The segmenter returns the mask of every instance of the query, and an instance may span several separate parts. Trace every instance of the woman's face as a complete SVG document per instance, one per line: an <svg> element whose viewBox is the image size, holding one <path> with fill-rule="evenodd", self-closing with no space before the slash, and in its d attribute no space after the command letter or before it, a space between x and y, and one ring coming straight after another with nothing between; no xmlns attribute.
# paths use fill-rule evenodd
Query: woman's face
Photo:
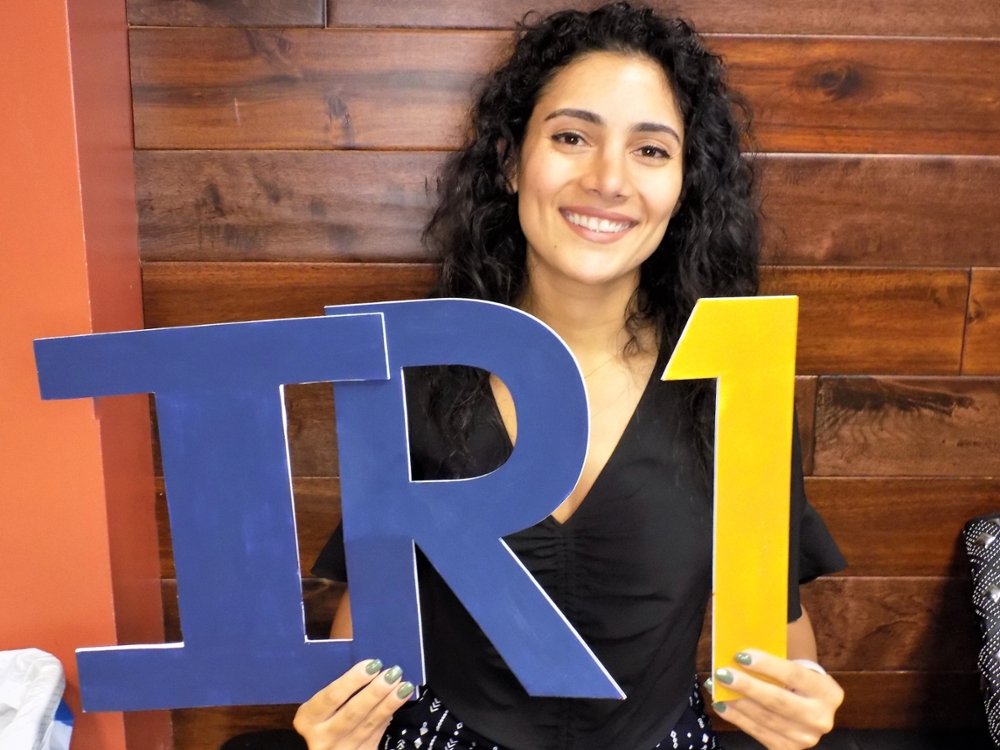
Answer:
<svg viewBox="0 0 1000 750"><path fill-rule="evenodd" d="M511 185L518 193L520 222L528 243L528 270L534 284L541 273L555 283L570 282L592 286L619 283L638 284L638 266L656 250L676 209L682 185L683 121L664 71L657 63L644 56L595 51L577 59L557 73L539 97L529 121Z"/></svg>

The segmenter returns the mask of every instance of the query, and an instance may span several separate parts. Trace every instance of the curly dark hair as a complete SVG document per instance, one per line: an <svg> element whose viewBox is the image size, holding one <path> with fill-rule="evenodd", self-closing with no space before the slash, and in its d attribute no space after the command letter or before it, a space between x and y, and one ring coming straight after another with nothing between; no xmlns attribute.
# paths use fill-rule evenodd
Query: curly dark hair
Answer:
<svg viewBox="0 0 1000 750"><path fill-rule="evenodd" d="M527 287L526 240L519 222L517 197L508 190L509 165L515 162L537 99L555 74L582 55L601 51L643 56L657 62L666 73L684 121L683 178L680 205L656 251L641 266L639 286L624 322L636 343L635 330L654 325L661 347L673 348L698 298L755 295L758 288L759 229L753 163L741 154L741 145L749 142L750 110L742 98L727 87L722 59L709 51L687 21L659 16L652 10L617 1L588 12L565 10L534 21L530 14L518 25L514 47L507 63L484 78L465 145L447 160L439 185L439 203L424 233L424 243L442 266L436 295L489 300L515 306ZM489 387L486 373L451 368L450 376L461 381L458 391L451 389L447 404L439 401L433 410L443 428L461 444L470 431L475 397ZM710 463L714 406L713 389L704 383L692 385L690 401L703 458Z"/></svg>

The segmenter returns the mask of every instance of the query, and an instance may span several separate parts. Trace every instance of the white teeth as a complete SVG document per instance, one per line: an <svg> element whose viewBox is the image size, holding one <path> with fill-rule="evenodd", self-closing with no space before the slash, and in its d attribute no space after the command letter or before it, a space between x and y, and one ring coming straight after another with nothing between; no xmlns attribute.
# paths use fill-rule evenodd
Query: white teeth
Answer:
<svg viewBox="0 0 1000 750"><path fill-rule="evenodd" d="M626 222L620 223L614 223L606 219L598 219L594 217L586 217L573 213L567 213L566 216L570 222L596 232L607 233L619 233L630 227L630 223Z"/></svg>

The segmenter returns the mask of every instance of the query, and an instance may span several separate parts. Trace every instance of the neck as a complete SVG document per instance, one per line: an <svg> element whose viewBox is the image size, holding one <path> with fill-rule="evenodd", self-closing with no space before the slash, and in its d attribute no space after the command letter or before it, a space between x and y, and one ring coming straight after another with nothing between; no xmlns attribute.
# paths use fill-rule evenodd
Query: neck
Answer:
<svg viewBox="0 0 1000 750"><path fill-rule="evenodd" d="M600 285L591 285L548 274L536 267L530 275L528 289L518 306L548 324L565 341L585 369L588 362L620 356L631 338L625 326L628 310L638 284L638 270L632 276Z"/></svg>

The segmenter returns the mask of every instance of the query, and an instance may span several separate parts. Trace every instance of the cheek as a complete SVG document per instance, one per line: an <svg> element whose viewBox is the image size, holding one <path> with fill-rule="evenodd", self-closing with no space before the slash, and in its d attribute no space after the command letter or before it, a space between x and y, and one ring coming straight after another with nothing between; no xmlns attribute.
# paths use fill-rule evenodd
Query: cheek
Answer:
<svg viewBox="0 0 1000 750"><path fill-rule="evenodd" d="M681 189L681 179L671 178L667 184L659 183L646 192L646 199L651 215L656 217L655 223L663 223L669 220L676 212L678 208Z"/></svg>

